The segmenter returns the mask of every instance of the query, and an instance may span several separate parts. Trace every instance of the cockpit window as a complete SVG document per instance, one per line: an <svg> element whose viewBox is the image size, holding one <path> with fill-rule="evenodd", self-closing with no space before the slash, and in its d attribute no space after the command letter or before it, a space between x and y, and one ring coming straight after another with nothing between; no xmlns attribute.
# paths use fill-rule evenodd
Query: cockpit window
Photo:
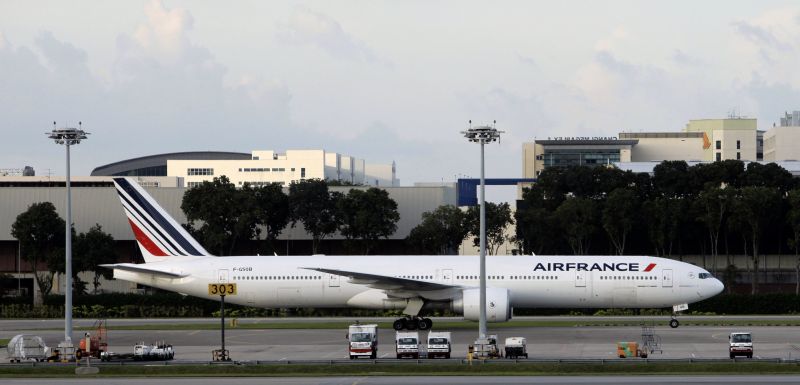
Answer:
<svg viewBox="0 0 800 385"><path fill-rule="evenodd" d="M700 279L704 279L713 278L713 276L709 273L699 273L698 276Z"/></svg>

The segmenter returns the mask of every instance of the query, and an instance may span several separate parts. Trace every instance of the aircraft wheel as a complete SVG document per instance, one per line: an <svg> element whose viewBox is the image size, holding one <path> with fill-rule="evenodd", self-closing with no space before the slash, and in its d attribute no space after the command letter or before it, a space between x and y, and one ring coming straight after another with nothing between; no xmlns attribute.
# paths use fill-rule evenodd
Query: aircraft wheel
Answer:
<svg viewBox="0 0 800 385"><path fill-rule="evenodd" d="M403 330L406 328L406 320L404 319L399 319L395 321L394 320L393 326L394 330L398 331Z"/></svg>
<svg viewBox="0 0 800 385"><path fill-rule="evenodd" d="M679 322L678 320L673 318L673 319L670 320L669 325L672 328L678 328L679 326Z"/></svg>
<svg viewBox="0 0 800 385"><path fill-rule="evenodd" d="M427 330L431 329L432 325L432 321L428 318L422 318L417 321L417 323L419 330Z"/></svg>

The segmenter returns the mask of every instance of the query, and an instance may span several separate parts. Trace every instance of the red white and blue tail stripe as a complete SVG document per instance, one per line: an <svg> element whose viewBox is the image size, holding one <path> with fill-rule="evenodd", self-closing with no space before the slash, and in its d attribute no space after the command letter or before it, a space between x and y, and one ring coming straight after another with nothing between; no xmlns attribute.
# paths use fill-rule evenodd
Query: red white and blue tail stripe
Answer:
<svg viewBox="0 0 800 385"><path fill-rule="evenodd" d="M208 252L153 199L140 185L130 178L112 178L123 207L146 262L152 262L168 260L172 257L198 257L211 256Z"/></svg>

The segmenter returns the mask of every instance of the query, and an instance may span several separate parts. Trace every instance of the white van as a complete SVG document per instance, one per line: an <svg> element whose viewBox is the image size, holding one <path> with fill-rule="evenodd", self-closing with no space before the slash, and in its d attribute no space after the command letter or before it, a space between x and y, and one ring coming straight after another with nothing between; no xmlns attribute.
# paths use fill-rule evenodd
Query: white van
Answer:
<svg viewBox="0 0 800 385"><path fill-rule="evenodd" d="M418 359L420 355L421 346L419 336L419 332L413 331L415 332L396 332L396 353L398 359L406 357Z"/></svg>
<svg viewBox="0 0 800 385"><path fill-rule="evenodd" d="M753 348L752 336L750 332L734 332L729 335L729 355L732 360L737 356L745 356L748 358L752 358L754 349Z"/></svg>
<svg viewBox="0 0 800 385"><path fill-rule="evenodd" d="M427 358L434 358L439 357L449 359L451 354L451 332L429 332L427 343Z"/></svg>

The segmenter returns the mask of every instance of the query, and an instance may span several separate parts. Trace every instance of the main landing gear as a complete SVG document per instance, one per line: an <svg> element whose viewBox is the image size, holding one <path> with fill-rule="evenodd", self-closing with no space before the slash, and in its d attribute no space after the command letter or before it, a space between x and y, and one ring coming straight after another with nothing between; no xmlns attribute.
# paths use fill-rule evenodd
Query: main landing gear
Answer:
<svg viewBox="0 0 800 385"><path fill-rule="evenodd" d="M400 331L401 330L430 330L433 324L432 319L426 318L406 316L405 318L401 318L394 321L393 326L394 330Z"/></svg>

